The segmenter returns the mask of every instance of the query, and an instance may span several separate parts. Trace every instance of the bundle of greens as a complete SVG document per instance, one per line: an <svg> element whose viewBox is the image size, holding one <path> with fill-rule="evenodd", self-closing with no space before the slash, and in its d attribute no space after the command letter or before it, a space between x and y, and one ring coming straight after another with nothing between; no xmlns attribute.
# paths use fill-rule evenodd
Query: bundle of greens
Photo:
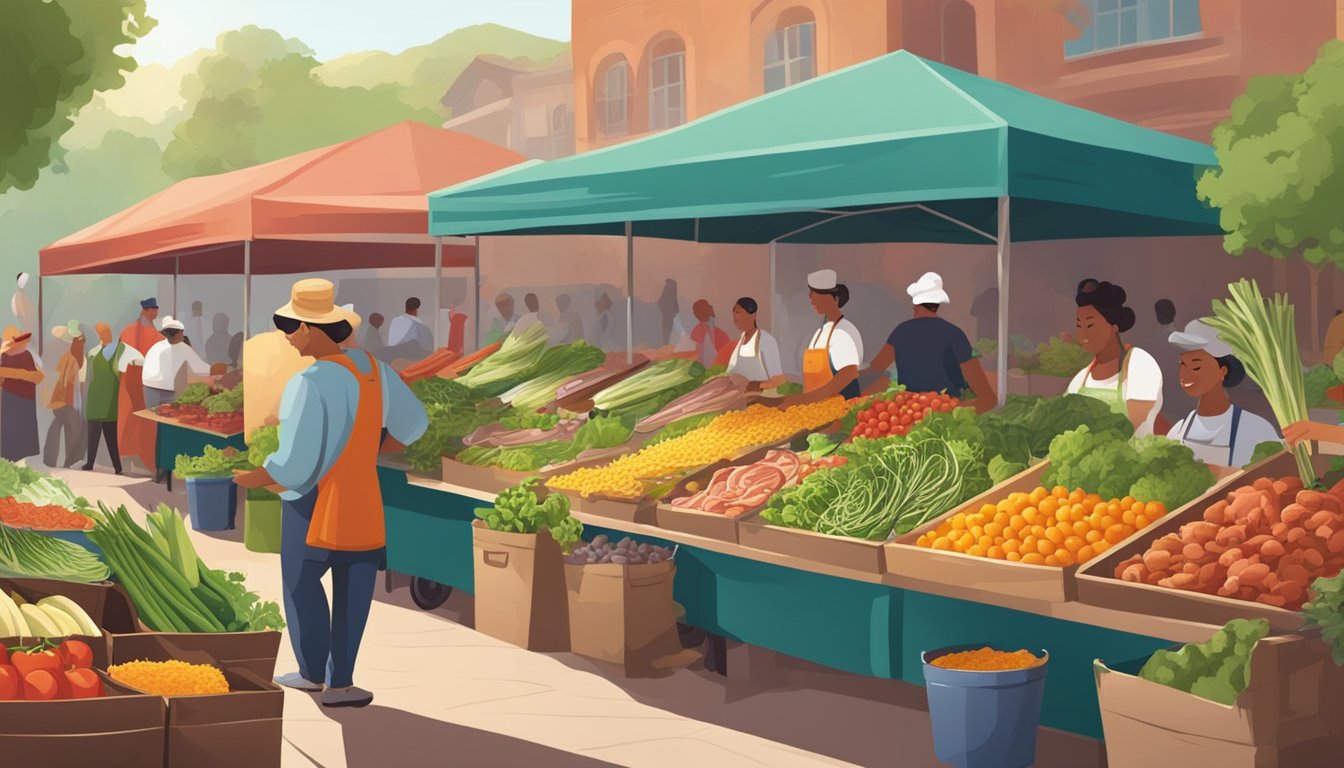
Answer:
<svg viewBox="0 0 1344 768"><path fill-rule="evenodd" d="M601 366L607 357L602 350L581 340L570 344L556 346L546 350L534 366L526 372L527 380L500 395L502 401L520 410L531 411L546 405L554 400L559 386L571 378Z"/></svg>
<svg viewBox="0 0 1344 768"><path fill-rule="evenodd" d="M472 446L462 451L454 458L463 463L481 466L494 466L514 471L531 472L550 465L570 461L578 457L583 451L616 447L627 442L633 433L632 422L608 416L599 416L589 420L578 429L572 441L553 441L524 446L502 447Z"/></svg>
<svg viewBox="0 0 1344 768"><path fill-rule="evenodd" d="M1079 488L1106 498L1131 497L1140 501L1161 501L1169 511L1177 509L1206 492L1216 478L1207 465L1195 459L1190 447L1158 435L1130 440L1124 434L1108 430L1094 433L1087 425L1063 434L1052 441L1049 457L1051 464L1042 481L1045 487L1061 486L1071 489Z"/></svg>
<svg viewBox="0 0 1344 768"><path fill-rule="evenodd" d="M414 381L412 390L425 406L428 419L428 428L421 438L407 448L404 455L410 465L420 471L431 471L438 468L443 456L460 447L460 439L480 427L494 422L504 414L504 408L483 404L481 395L460 383L435 377Z"/></svg>
<svg viewBox="0 0 1344 768"><path fill-rule="evenodd" d="M1344 383L1337 377L1333 367L1322 364L1311 367L1304 375L1303 383L1306 402L1309 408L1321 408L1338 407L1339 403L1332 400L1327 394L1330 389Z"/></svg>
<svg viewBox="0 0 1344 768"><path fill-rule="evenodd" d="M1002 408L980 416L978 422L984 434L987 456L1001 456L1008 462L1027 465L1046 456L1055 437L1085 424L1095 431L1114 431L1125 435L1132 434L1132 427L1126 417L1116 413L1100 400L1082 395L1067 394L1049 399L1033 396L1011 396Z"/></svg>
<svg viewBox="0 0 1344 768"><path fill-rule="evenodd" d="M248 454L231 447L220 449L214 446L206 446L202 455L198 457L194 457L181 454L176 457L174 472L176 476L186 479L215 478L230 478L236 470L250 469Z"/></svg>
<svg viewBox="0 0 1344 768"><path fill-rule="evenodd" d="M25 485L14 495L15 499L40 506L49 505L54 505L72 509L87 507L87 502L83 499L75 496L67 484L58 478L42 475L32 482Z"/></svg>
<svg viewBox="0 0 1344 768"><path fill-rule="evenodd" d="M1229 285L1230 299L1213 301L1213 316L1205 320L1244 365L1249 376L1261 387L1280 425L1293 424L1308 417L1300 354L1296 336L1294 307L1283 294L1277 294L1271 299L1264 298L1255 280L1242 280ZM1316 485L1318 479L1311 463L1307 444L1301 443L1292 449L1302 481L1308 488Z"/></svg>
<svg viewBox="0 0 1344 768"><path fill-rule="evenodd" d="M4 459L0 459L0 498L15 496L27 485L34 483L43 477L42 473L27 467L22 466Z"/></svg>
<svg viewBox="0 0 1344 768"><path fill-rule="evenodd" d="M206 398L210 397L213 393L209 385L200 382L188 384L174 401L178 405L194 405L202 403Z"/></svg>
<svg viewBox="0 0 1344 768"><path fill-rule="evenodd" d="M269 456L279 449L278 425L267 425L258 428L251 433L245 441L248 446L247 461L251 467L261 467Z"/></svg>
<svg viewBox="0 0 1344 768"><path fill-rule="evenodd" d="M1028 372L1048 376L1071 378L1090 363L1092 356L1077 344L1052 337L1048 342L1038 345L1035 355L1034 364L1024 369Z"/></svg>
<svg viewBox="0 0 1344 768"><path fill-rule="evenodd" d="M108 568L88 550L74 543L26 530L0 525L0 577L13 578L35 578L88 583L102 581L108 577Z"/></svg>
<svg viewBox="0 0 1344 768"><path fill-rule="evenodd" d="M457 380L464 385L479 392L482 396L493 397L507 391L527 379L544 354L548 337L545 327L539 323L534 323L518 334L508 336L497 351L473 367Z"/></svg>
<svg viewBox="0 0 1344 768"><path fill-rule="evenodd" d="M492 507L475 509L475 514L490 530L515 533L534 534L546 528L565 553L569 553L574 545L580 541L583 528L582 524L570 515L570 506L568 498L560 494L550 494L542 501L537 494L538 479L532 478L515 487L499 493Z"/></svg>
<svg viewBox="0 0 1344 768"><path fill-rule="evenodd" d="M1210 640L1203 643L1190 643L1175 651L1161 650L1153 654L1139 672L1139 677L1225 705L1231 706L1250 683L1250 657L1259 640L1269 633L1269 623L1265 620L1234 619L1218 631Z"/></svg>
<svg viewBox="0 0 1344 768"><path fill-rule="evenodd" d="M1312 600L1303 606L1302 613L1308 625L1320 628L1323 641L1331 645L1334 662L1338 665L1344 666L1344 571L1330 578L1317 578L1312 585Z"/></svg>
<svg viewBox="0 0 1344 768"><path fill-rule="evenodd" d="M705 369L698 362L686 359L669 359L658 362L599 392L593 397L594 409L611 415L641 419L655 413L674 400L696 389L704 381Z"/></svg>
<svg viewBox="0 0 1344 768"><path fill-rule="evenodd" d="M239 412L243 410L243 385L239 383L236 387L206 397L201 401L201 405L205 406L209 413L224 413Z"/></svg>

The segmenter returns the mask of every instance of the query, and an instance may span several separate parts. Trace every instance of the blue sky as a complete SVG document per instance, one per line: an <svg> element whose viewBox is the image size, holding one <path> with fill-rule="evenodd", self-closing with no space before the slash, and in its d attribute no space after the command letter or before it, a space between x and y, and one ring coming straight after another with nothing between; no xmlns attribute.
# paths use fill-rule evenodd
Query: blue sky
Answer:
<svg viewBox="0 0 1344 768"><path fill-rule="evenodd" d="M380 50L395 52L431 41L457 28L491 22L563 41L570 38L570 0L147 0L148 14L159 20L159 27L134 46L137 61L169 65L200 48L212 47L219 32L250 24L273 28L290 37L298 37L315 50L319 59L324 61L353 51Z"/></svg>

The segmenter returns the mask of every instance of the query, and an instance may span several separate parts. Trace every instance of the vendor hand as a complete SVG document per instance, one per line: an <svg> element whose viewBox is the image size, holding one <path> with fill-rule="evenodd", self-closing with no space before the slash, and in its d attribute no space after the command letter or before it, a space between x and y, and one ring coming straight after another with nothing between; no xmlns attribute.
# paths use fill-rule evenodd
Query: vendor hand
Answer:
<svg viewBox="0 0 1344 768"><path fill-rule="evenodd" d="M241 487L249 489L259 489L267 486L270 479L266 474L260 470L245 470L235 469L233 479L235 483Z"/></svg>
<svg viewBox="0 0 1344 768"><path fill-rule="evenodd" d="M229 367L227 363L215 363L210 366L210 376L220 376L228 373Z"/></svg>
<svg viewBox="0 0 1344 768"><path fill-rule="evenodd" d="M1305 420L1286 426L1283 430L1284 438L1289 445L1294 447L1304 441L1311 441L1340 443L1344 442L1344 427L1337 425L1331 425Z"/></svg>

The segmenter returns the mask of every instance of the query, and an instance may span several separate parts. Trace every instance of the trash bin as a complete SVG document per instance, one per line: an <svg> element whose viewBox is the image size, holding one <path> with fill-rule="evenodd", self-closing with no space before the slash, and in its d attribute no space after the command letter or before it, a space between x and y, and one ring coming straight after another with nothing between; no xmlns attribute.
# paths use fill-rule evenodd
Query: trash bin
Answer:
<svg viewBox="0 0 1344 768"><path fill-rule="evenodd" d="M237 496L237 486L231 478L186 478L190 522L193 529L199 531L213 531L230 530L235 527Z"/></svg>
<svg viewBox="0 0 1344 768"><path fill-rule="evenodd" d="M244 541L245 547L250 551L261 553L279 553L281 549L282 511L280 498L274 493L263 490L250 490L247 494L245 502Z"/></svg>
<svg viewBox="0 0 1344 768"><path fill-rule="evenodd" d="M983 643L948 647L922 653L922 660L936 755L940 761L959 768L1026 768L1035 762L1036 742L1049 653L1041 651L1043 663L1031 668L997 671L970 671L934 667L930 662L947 654L983 648Z"/></svg>

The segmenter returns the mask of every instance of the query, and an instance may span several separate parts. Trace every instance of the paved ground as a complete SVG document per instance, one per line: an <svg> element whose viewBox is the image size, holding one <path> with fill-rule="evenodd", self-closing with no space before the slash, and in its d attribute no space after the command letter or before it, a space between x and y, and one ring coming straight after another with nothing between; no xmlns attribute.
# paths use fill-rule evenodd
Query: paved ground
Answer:
<svg viewBox="0 0 1344 768"><path fill-rule="evenodd" d="M753 649L731 648L728 679L705 671L699 663L666 679L626 680L615 668L568 654L535 654L472 631L471 596L456 594L443 608L427 614L412 605L404 585L387 594L380 586L361 653L356 682L376 693L375 704L363 710L325 710L308 693L286 692L284 766L556 766L771 766L936 766L922 688L829 672ZM249 586L269 600L281 597L278 556L250 553L241 544L241 509L238 530L214 535L192 532L201 557L214 567L247 572ZM180 483L173 494L145 480L74 471L57 471L81 496L127 506L133 514L164 501L185 511L185 494ZM279 671L296 669L287 638L280 649Z"/></svg>

